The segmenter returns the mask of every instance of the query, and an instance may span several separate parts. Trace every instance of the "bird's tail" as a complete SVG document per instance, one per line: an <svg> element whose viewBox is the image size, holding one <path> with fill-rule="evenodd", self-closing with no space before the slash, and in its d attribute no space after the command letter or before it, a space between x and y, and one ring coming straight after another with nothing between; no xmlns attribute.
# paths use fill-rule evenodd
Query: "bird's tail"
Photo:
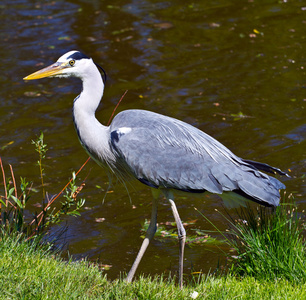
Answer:
<svg viewBox="0 0 306 300"><path fill-rule="evenodd" d="M274 174L276 174L276 173L284 176L291 177L288 174L277 168L271 166L267 164L258 162L255 161L242 159L243 161L259 170Z"/></svg>

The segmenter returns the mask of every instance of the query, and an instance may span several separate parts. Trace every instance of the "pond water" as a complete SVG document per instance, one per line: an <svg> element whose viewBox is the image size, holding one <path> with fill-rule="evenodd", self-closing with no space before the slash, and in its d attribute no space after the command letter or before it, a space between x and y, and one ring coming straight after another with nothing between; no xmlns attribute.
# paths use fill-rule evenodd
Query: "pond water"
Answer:
<svg viewBox="0 0 306 300"><path fill-rule="evenodd" d="M107 71L108 79L103 100L97 113L98 119L105 125L122 94L128 90L117 111L132 108L147 109L177 118L196 126L216 138L240 157L267 163L289 172L292 178L281 178L287 187L287 194L293 193L300 210L306 209L305 190L305 86L306 5L304 1L188 1L151 1L147 0L117 1L47 1L40 2L27 0L11 1L3 0L0 5L1 66L0 83L0 155L7 169L12 163L16 177L25 177L32 182L37 193L32 194L31 205L41 201L41 188L38 168L34 165L38 157L31 142L43 130L48 149L45 165L45 188L51 195L59 192L71 176L72 171L77 170L88 157L77 140L71 117L72 100L80 91L80 81L71 79L47 79L25 83L22 78L42 67L50 64L67 51L77 49L94 58ZM151 211L151 192L145 185L127 185L128 191L120 184L115 185L102 204L108 179L103 170L90 161L77 179L79 184L87 176L86 185L80 196L86 198L86 206L78 218L71 217L66 219L67 230L59 242L77 259L86 258L111 266L107 273L110 278L118 278L121 271L128 271L142 242L140 230L145 219L149 219ZM177 197L176 202L183 221L197 221L186 229L189 234L195 229L212 230L212 226L195 211L194 206L223 231L229 225L215 209L222 209L222 201L217 197L204 196L203 199ZM178 249L175 242L154 240L147 251L137 273L152 274L177 271ZM204 244L187 247L185 257L185 272L214 270L222 258L219 247ZM173 221L171 210L166 200L160 200L158 222ZM58 227L50 229L56 233Z"/></svg>

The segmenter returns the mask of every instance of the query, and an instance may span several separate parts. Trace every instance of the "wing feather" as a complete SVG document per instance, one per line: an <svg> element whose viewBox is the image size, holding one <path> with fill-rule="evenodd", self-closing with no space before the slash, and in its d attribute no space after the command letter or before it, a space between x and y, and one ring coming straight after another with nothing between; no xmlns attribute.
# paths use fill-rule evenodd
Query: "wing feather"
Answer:
<svg viewBox="0 0 306 300"><path fill-rule="evenodd" d="M278 204L279 194L278 189L285 187L278 180L259 171L252 165L236 156L228 149L216 140L198 129L184 122L168 117L147 111L139 110L128 110L117 115L111 124L111 144L122 168L142 182L155 187L171 188L188 191L207 191L220 194L229 191L241 190L252 198L273 205Z"/></svg>

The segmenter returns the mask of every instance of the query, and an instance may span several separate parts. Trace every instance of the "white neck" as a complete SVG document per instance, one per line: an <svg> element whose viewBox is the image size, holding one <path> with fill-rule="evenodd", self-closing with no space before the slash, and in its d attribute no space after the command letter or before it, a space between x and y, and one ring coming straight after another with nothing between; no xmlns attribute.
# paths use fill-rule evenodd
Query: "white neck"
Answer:
<svg viewBox="0 0 306 300"><path fill-rule="evenodd" d="M103 95L104 88L104 84L100 73L96 66L92 64L89 72L85 75L79 78L82 80L83 88L79 98L75 100L74 105L74 110L85 112L90 115L94 116L96 110L100 102Z"/></svg>
<svg viewBox="0 0 306 300"><path fill-rule="evenodd" d="M103 125L95 118L95 112L102 98L104 89L104 84L100 73L96 66L93 63L86 75L81 77L83 84L83 89L80 95L74 100L73 111L73 117L76 130L77 130L78 136L82 145L93 159L101 165L101 159L103 165L105 161L114 162L114 157L110 149L108 141L109 137L109 127Z"/></svg>

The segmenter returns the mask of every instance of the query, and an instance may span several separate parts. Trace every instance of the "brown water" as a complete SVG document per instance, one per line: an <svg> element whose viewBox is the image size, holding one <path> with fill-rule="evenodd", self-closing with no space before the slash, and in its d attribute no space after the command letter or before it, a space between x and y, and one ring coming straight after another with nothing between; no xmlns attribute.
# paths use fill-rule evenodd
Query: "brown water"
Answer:
<svg viewBox="0 0 306 300"><path fill-rule="evenodd" d="M5 164L12 164L17 178L21 176L33 181L38 192L32 196L32 203L40 202L41 189L38 170L35 166L37 157L31 142L42 130L49 148L45 169L45 180L49 194L56 194L67 181L73 170L77 170L88 157L78 142L71 119L72 100L81 89L78 80L45 79L37 82L24 83L22 78L36 70L55 61L59 56L72 49L81 50L103 66L109 75L104 97L97 116L105 124L124 91L129 90L118 110L133 108L147 109L175 117L197 126L220 141L241 157L268 163L284 170L290 169L292 178L283 178L288 193L293 193L301 210L306 208L305 193L305 80L306 6L305 1L187 1L66 1L38 2L27 0L13 1L3 0L0 5L1 68L0 113L0 153ZM67 219L68 230L61 241L76 258L88 257L113 266L107 272L110 278L118 278L120 271L128 271L142 241L140 234L141 224L151 216L151 192L143 184L135 187L128 185L129 195L123 186L117 184L102 206L104 192L95 185L107 188L107 178L102 169L90 161L81 175L80 182L89 173L82 195L88 201L81 217ZM229 226L214 209L222 206L217 197L191 198L176 198L177 206L184 221L197 219L196 225L187 229L187 235L192 228L213 229L192 207L196 207L222 230ZM177 270L178 249L174 242L152 241L138 271L151 274ZM214 270L220 257L220 251L214 246L201 245L186 249L185 272ZM169 204L162 200L159 206L158 222L173 221ZM241 111L246 118L235 118ZM100 218L105 218L104 222L96 222Z"/></svg>

